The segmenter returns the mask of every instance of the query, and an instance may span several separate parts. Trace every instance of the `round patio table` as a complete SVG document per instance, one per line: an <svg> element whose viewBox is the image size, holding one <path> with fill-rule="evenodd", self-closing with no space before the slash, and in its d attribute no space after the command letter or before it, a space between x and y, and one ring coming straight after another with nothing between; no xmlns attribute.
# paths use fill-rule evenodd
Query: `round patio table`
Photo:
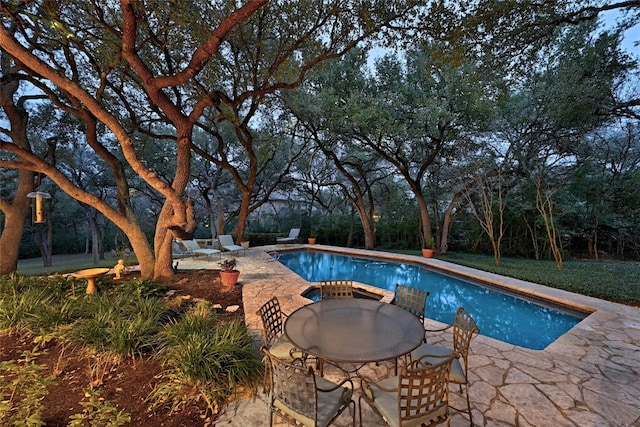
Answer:
<svg viewBox="0 0 640 427"><path fill-rule="evenodd" d="M424 326L416 316L396 306L369 299L353 298L345 299L326 300L301 307L289 315L284 324L284 331L286 335L295 346L310 354L325 360L340 363L364 363L395 359L412 351L420 345L424 337Z"/></svg>

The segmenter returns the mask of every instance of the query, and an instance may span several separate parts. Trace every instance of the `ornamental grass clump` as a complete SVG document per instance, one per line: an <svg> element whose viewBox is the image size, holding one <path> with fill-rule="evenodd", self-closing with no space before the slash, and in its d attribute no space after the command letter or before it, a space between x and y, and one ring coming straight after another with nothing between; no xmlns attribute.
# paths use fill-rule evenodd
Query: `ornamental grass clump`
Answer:
<svg viewBox="0 0 640 427"><path fill-rule="evenodd" d="M181 318L170 322L160 334L160 349L158 355L167 369L163 375L163 379L154 389L149 397L152 407L167 405L175 410L185 405L199 401L204 401L213 415L226 403L231 395L235 395L239 388L248 389L255 389L262 379L263 365L253 339L246 326L241 320L221 321L208 303L200 303ZM185 390L189 390L189 395L185 395Z"/></svg>
<svg viewBox="0 0 640 427"><path fill-rule="evenodd" d="M72 285L59 275L48 278L25 276L18 274L12 274L0 277L0 329L8 329L14 332L24 334L33 334L51 331L60 326L71 323L79 316L81 302L70 298Z"/></svg>
<svg viewBox="0 0 640 427"><path fill-rule="evenodd" d="M83 344L91 347L98 351L107 351L123 356L135 357L143 355L154 348L158 332L161 328L161 322L167 310L162 300L155 298L147 298L137 295L129 295L119 294L114 296L96 295L89 299L85 306L86 312L85 317L77 322L72 331L73 337L77 343Z"/></svg>

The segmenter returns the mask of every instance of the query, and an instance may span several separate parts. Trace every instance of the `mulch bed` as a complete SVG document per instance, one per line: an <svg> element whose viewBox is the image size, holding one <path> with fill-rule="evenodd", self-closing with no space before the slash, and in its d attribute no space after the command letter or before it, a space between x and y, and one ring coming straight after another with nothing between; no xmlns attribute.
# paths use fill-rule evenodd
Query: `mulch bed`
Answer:
<svg viewBox="0 0 640 427"><path fill-rule="evenodd" d="M84 396L84 389L92 385L102 392L102 397L108 400L120 410L131 415L131 426L142 427L210 425L213 420L207 420L203 415L203 407L192 407L177 413L171 413L167 410L148 412L148 405L145 400L159 378L162 369L158 362L147 358L134 360L128 359L118 363L108 364L102 372L91 372L92 356L80 348L63 348L55 342L51 342L46 345L47 354L37 357L36 363L46 365L48 370L43 375L55 374L57 384L51 387L48 394L42 401L45 408L44 415L47 427L68 426L70 415L81 413L83 409L80 403ZM181 272L170 278L157 280L169 290L175 290L176 294L191 299L203 299L222 306L240 305L240 310L228 316L243 316L242 295L241 284L229 289L220 286L219 271L199 271L195 272ZM31 340L18 336L0 335L0 361L18 359L21 351L33 349L34 345Z"/></svg>

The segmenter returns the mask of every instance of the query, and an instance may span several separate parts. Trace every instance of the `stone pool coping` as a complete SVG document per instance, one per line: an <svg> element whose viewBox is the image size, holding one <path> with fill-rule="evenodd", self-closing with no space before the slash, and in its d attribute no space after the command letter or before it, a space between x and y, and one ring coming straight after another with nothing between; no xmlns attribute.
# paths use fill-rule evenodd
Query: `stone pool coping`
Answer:
<svg viewBox="0 0 640 427"><path fill-rule="evenodd" d="M262 304L273 296L277 296L284 311L288 313L311 302L300 294L311 285L268 255L268 251L310 248L356 255L383 256L387 259L423 264L464 275L566 304L592 313L544 350L530 350L480 335L472 341L469 361L473 415L475 425L500 426L640 426L640 308L619 304L477 270L434 259L320 245L274 245L250 249L242 256L237 257L243 291L243 301L247 325L259 337L261 325L256 312ZM268 425L267 397L260 393L256 398L238 401L230 407L216 424L228 426ZM365 426L385 426L368 408L364 408ZM388 366L367 366L367 375L383 376L389 373ZM203 261L180 260L180 268L205 268ZM468 425L468 420L454 411L451 426ZM344 414L338 419L337 426L348 426L349 414ZM427 318L425 322L430 329L442 325ZM433 342L447 341L448 337L433 337Z"/></svg>

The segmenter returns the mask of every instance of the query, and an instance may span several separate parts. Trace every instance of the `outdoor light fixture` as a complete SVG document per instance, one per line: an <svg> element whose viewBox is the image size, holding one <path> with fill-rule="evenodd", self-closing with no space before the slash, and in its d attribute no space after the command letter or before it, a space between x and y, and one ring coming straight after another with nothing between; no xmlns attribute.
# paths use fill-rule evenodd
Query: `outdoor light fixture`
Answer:
<svg viewBox="0 0 640 427"><path fill-rule="evenodd" d="M51 197L50 193L35 191L37 192L31 192L27 194L27 197L35 200L32 204L32 223L37 224L45 223L47 219L45 201L42 199L50 199Z"/></svg>

